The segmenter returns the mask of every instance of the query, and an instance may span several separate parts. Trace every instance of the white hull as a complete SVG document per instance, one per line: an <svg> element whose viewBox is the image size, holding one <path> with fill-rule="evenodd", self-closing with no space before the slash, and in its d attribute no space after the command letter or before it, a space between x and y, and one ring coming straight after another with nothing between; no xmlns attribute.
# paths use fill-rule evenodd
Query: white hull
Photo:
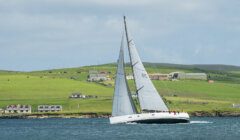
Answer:
<svg viewBox="0 0 240 140"><path fill-rule="evenodd" d="M178 112L173 113L175 112L168 113L170 112L158 112L156 113L146 113L136 114L120 116L112 117L109 118L110 122L110 124L128 123L135 123L133 122L140 123L188 123L189 121L189 115L187 113L183 112L177 113Z"/></svg>

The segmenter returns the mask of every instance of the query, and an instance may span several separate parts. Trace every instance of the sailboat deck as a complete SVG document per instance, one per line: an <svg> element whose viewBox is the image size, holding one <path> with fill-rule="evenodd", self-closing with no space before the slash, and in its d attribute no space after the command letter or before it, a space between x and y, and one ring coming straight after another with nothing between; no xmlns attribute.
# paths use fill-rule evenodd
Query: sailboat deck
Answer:
<svg viewBox="0 0 240 140"><path fill-rule="evenodd" d="M183 112L159 112L157 113L144 113L138 114L126 115L122 116L110 117L110 122L111 124L126 123L161 123L188 123L189 121L189 115L187 113Z"/></svg>

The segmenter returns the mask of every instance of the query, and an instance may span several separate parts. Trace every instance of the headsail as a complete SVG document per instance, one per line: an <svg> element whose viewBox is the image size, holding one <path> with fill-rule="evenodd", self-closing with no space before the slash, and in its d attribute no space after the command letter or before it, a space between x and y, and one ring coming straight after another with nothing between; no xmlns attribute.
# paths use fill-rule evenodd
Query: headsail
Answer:
<svg viewBox="0 0 240 140"><path fill-rule="evenodd" d="M128 45L129 52L131 64L133 71L136 87L141 109L143 111L168 111L168 109L166 105L158 93L152 82L149 77L145 69L139 56L133 40L128 38L127 27L125 19L125 17L124 16L125 29Z"/></svg>
<svg viewBox="0 0 240 140"><path fill-rule="evenodd" d="M115 88L114 95L112 112L112 116L118 116L134 114L136 113L136 109L131 96L127 82L125 74L124 65L124 38L122 38L121 46L120 50L120 54L119 54L117 70L115 84Z"/></svg>

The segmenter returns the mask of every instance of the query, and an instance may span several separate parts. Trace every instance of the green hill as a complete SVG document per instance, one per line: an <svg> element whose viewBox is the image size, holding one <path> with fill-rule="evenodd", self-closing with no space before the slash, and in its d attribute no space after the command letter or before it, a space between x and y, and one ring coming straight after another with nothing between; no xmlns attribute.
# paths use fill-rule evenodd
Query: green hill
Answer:
<svg viewBox="0 0 240 140"><path fill-rule="evenodd" d="M33 110L36 111L37 105L44 104L58 104L63 105L63 112L70 112L68 113L81 112L110 113L111 111L112 98L114 87L113 88L115 69L116 71L116 66L113 62L112 64L107 64L95 66L88 66L76 68L57 69L40 71L24 72L0 71L0 108L3 108L10 104L29 104L33 106ZM188 65L170 64L148 63L144 63L148 72L151 73L168 73L176 71L191 72L204 72L208 74L210 79L216 80L214 83L210 84L206 81L191 80L173 81L153 81L159 93L163 96L171 110L184 110L189 112L202 111L227 111L240 112L240 109L235 109L230 106L234 103L240 104L240 67L223 65ZM88 70L98 70L110 72L110 76L113 80L105 82L93 83L95 82L87 82ZM95 99L69 99L68 96L75 92L79 92L88 95L96 95L99 97ZM133 92L134 90L133 81L132 80L128 81ZM126 72L131 73L130 67L126 67Z"/></svg>
<svg viewBox="0 0 240 140"><path fill-rule="evenodd" d="M218 81L234 83L240 83L240 67L238 66L224 65L184 65L176 64L156 63L144 63L144 64L146 68L149 73L168 73L177 71L186 72L191 72L195 73L198 72L202 72L207 73L210 79ZM88 73L88 71L92 69L99 70L103 70L111 72L112 77L116 70L116 64L114 63L109 63L111 64L106 64L95 66L88 66L76 68L56 69L51 70L39 71L35 71L27 73L32 75L39 76L46 76L64 78L68 78L78 80L86 80ZM127 63L126 65L126 71L127 73L131 73L131 69Z"/></svg>
<svg viewBox="0 0 240 140"><path fill-rule="evenodd" d="M175 68L182 69L196 69L208 71L240 71L240 66L227 65L215 64L200 64L186 65L178 64L162 63L144 63L145 66L150 67L160 67L158 68L165 67L172 68L177 69Z"/></svg>

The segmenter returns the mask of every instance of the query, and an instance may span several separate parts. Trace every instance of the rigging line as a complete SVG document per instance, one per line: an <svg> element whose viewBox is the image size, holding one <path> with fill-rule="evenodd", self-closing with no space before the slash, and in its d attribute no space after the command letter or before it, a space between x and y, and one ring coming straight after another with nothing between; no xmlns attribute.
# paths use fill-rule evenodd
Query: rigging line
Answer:
<svg viewBox="0 0 240 140"><path fill-rule="evenodd" d="M170 89L169 88L165 82L166 81L159 80L161 84L162 82L163 84L163 85L166 89L167 93L171 93ZM160 69L154 64L153 67L156 69ZM162 92L158 92L160 95L160 97L161 95L163 99L163 95L160 93ZM167 107L168 107L166 103L165 103ZM161 71L156 70L159 72ZM158 91L157 88L156 90ZM165 99L166 99L166 98L165 97ZM164 101L163 100L163 102L164 102Z"/></svg>

